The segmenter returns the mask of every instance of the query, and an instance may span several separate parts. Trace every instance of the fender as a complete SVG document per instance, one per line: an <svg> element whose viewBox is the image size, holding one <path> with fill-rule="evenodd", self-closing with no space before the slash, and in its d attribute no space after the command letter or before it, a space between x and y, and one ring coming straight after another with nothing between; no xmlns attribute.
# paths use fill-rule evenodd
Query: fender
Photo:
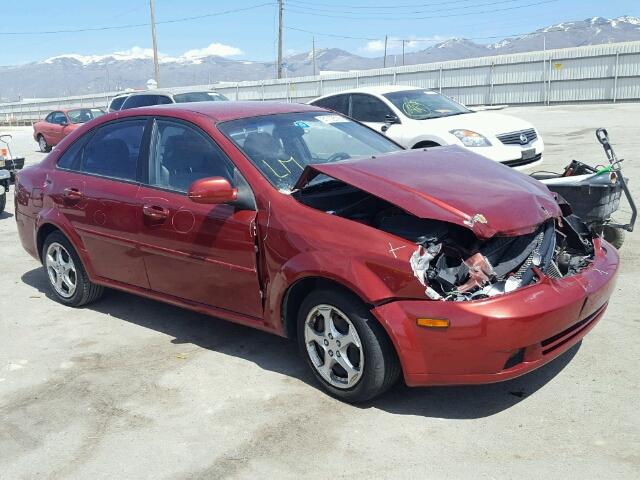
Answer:
<svg viewBox="0 0 640 480"><path fill-rule="evenodd" d="M44 208L38 214L35 225L36 235L36 242L42 228L48 225L55 227L65 235L72 245L80 257L84 268L91 281L95 281L97 277L93 268L85 247L80 237L75 230L66 217L57 210L52 208ZM38 252L40 256L42 252Z"/></svg>
<svg viewBox="0 0 640 480"><path fill-rule="evenodd" d="M356 295L364 302L371 306L381 303L392 298L406 298L419 299L424 298L424 294L419 284L410 272L399 272L397 268L385 265L383 261L373 263L370 258L366 262L357 257L347 258L341 257L337 258L335 252L317 251L300 253L289 259L271 277L271 281L267 288L266 297L265 320L279 330L283 330L282 319L282 310L286 294L295 283L308 278L319 278L328 280L341 285Z"/></svg>

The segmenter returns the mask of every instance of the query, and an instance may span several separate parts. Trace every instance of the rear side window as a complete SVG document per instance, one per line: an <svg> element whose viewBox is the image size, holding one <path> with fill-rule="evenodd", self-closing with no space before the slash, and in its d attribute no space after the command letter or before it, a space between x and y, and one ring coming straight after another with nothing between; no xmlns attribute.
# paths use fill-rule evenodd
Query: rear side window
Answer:
<svg viewBox="0 0 640 480"><path fill-rule="evenodd" d="M141 148L146 121L145 119L136 119L111 123L99 128L84 148L81 165L81 172L125 180L136 180L137 164Z"/></svg>
<svg viewBox="0 0 640 480"><path fill-rule="evenodd" d="M156 105L167 104L173 103L171 99L164 95L158 95L150 94L148 95L134 95L127 98L122 107L122 109L136 108L139 107Z"/></svg>
<svg viewBox="0 0 640 480"><path fill-rule="evenodd" d="M128 97L124 96L122 97L117 97L112 100L110 105L109 108L110 111L116 111L120 110L124 102L127 98Z"/></svg>
<svg viewBox="0 0 640 480"><path fill-rule="evenodd" d="M348 95L336 95L319 100L311 103L314 105L336 111L345 115L348 115L349 113Z"/></svg>
<svg viewBox="0 0 640 480"><path fill-rule="evenodd" d="M193 182L202 178L213 177L223 177L233 183L234 166L218 146L207 136L194 127L186 124L164 120L157 120L151 140L149 178L150 185L182 192L186 192Z"/></svg>
<svg viewBox="0 0 640 480"><path fill-rule="evenodd" d="M85 145L91 137L91 134L87 134L73 143L62 155L57 162L57 166L64 169L78 171L80 168Z"/></svg>
<svg viewBox="0 0 640 480"><path fill-rule="evenodd" d="M64 113L60 112L55 112L52 116L51 123L58 124L60 124L67 123L67 119Z"/></svg>

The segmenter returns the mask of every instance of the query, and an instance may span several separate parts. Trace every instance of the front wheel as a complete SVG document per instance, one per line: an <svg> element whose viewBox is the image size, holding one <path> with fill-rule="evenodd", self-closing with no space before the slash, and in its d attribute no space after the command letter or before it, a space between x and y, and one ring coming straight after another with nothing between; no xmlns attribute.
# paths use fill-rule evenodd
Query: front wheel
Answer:
<svg viewBox="0 0 640 480"><path fill-rule="evenodd" d="M69 240L61 232L57 231L48 235L43 246L41 256L52 291L59 302L69 306L78 307L88 304L100 298L103 292L103 287L92 283L89 278L76 251Z"/></svg>
<svg viewBox="0 0 640 480"><path fill-rule="evenodd" d="M625 230L607 225L602 227L602 234L605 240L611 244L617 249L621 248L624 242L625 236Z"/></svg>
<svg viewBox="0 0 640 480"><path fill-rule="evenodd" d="M355 297L336 290L320 290L312 292L303 302L298 315L298 343L302 354L317 379L329 394L341 400L354 403L369 400L383 393L397 381L400 373L400 366L394 349L384 330L376 321L363 303Z"/></svg>
<svg viewBox="0 0 640 480"><path fill-rule="evenodd" d="M1 194L0 195L0 214L4 212L6 205L6 199L7 195L6 192ZM1 188L4 192L4 187L1 183L0 185L0 190Z"/></svg>

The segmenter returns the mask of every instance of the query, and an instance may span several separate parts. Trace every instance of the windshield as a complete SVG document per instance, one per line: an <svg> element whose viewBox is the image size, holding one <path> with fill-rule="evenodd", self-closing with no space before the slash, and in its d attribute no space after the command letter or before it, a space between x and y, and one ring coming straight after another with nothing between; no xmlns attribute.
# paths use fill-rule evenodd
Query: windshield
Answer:
<svg viewBox="0 0 640 480"><path fill-rule="evenodd" d="M98 108L83 108L81 109L68 110L67 115L71 122L75 124L84 123L105 114L105 112Z"/></svg>
<svg viewBox="0 0 640 480"><path fill-rule="evenodd" d="M220 130L234 142L270 182L278 189L290 191L308 164L337 162L341 160L363 158L403 149L382 135L341 115L322 112L298 112L249 118L226 122L219 125ZM315 183L323 180L320 176Z"/></svg>
<svg viewBox="0 0 640 480"><path fill-rule="evenodd" d="M390 101L409 118L418 120L443 117L461 114L470 113L471 111L465 107L451 99L435 91L415 89L389 93L383 95Z"/></svg>
<svg viewBox="0 0 640 480"><path fill-rule="evenodd" d="M176 94L174 95L174 99L176 103L188 103L192 102L213 101L223 101L228 100L224 95L214 92L186 92L188 93Z"/></svg>

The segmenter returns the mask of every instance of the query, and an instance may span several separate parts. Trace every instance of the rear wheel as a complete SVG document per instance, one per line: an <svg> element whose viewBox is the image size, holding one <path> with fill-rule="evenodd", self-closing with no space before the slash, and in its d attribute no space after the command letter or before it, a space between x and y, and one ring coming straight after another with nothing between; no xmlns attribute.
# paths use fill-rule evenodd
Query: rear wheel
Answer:
<svg viewBox="0 0 640 480"><path fill-rule="evenodd" d="M52 148L47 142L45 138L41 133L39 136L38 134L38 144L41 152L45 153L50 152Z"/></svg>
<svg viewBox="0 0 640 480"><path fill-rule="evenodd" d="M0 184L0 189L4 192L0 194L0 215L3 211L4 212L6 205L6 198L7 196L4 189L4 186Z"/></svg>
<svg viewBox="0 0 640 480"><path fill-rule="evenodd" d="M44 243L41 256L50 286L54 295L59 302L69 306L78 307L88 304L99 299L103 292L103 287L97 285L90 282L78 254L67 238L61 233L57 231L47 236Z"/></svg>
<svg viewBox="0 0 640 480"><path fill-rule="evenodd" d="M334 397L349 402L362 402L380 395L396 382L400 373L399 363L392 345L384 330L376 321L363 303L354 296L335 290L319 290L312 293L303 301L298 316L298 341L301 352L312 371L325 390Z"/></svg>

